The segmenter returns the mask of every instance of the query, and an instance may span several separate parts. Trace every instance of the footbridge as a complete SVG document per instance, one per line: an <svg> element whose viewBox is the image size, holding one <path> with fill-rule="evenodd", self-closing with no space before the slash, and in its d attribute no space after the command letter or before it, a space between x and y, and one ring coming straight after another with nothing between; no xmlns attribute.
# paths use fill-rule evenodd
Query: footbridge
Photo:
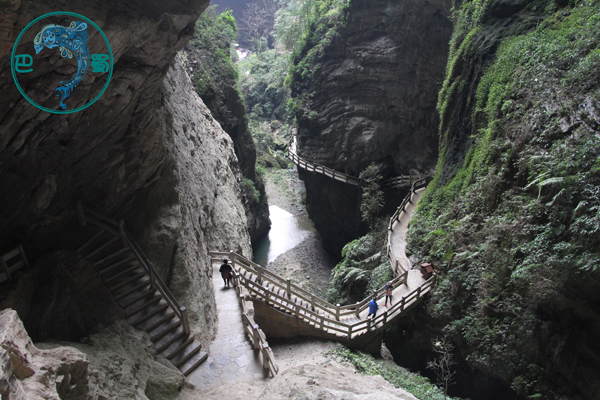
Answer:
<svg viewBox="0 0 600 400"><path fill-rule="evenodd" d="M231 251L224 252L216 251L211 252L212 262L216 264L220 263L222 258L227 258L232 264L234 273L233 282L240 297L254 302L254 313L251 317L246 311L243 316L244 320L253 320L267 336L278 337L292 337L298 335L317 337L341 342L352 348L373 352L379 349L385 327L417 305L435 284L436 275L426 280L418 270L413 269L404 251L407 226L416 208L417 203L431 178L422 178L412 183L411 190L390 220L388 240L388 256L393 267L395 277L393 281L393 305L383 306L385 295L383 288L361 301L351 305L332 304L295 284L289 279L285 279L240 255ZM367 318L370 299L375 299L380 307L376 318Z"/></svg>
<svg viewBox="0 0 600 400"><path fill-rule="evenodd" d="M298 156L296 152L296 137L294 136L293 142L288 148L288 158L296 165L300 168L310 172L324 175L334 180L344 183L356 186L360 186L362 180L358 177L355 177L317 163L313 163ZM385 188L408 185L414 184L412 183L427 177L423 175L401 175L389 178L381 182L381 188Z"/></svg>

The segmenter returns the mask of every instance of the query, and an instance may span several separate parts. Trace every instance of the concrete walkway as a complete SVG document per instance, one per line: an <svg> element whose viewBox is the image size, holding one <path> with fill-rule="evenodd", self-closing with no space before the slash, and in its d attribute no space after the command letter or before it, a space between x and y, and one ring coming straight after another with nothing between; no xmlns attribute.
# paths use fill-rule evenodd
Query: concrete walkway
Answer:
<svg viewBox="0 0 600 400"><path fill-rule="evenodd" d="M425 282L419 269L412 269L412 265L405 252L406 246L406 240L409 223L413 216L416 210L417 204L426 188L421 188L411 195L411 203L408 203L404 211L399 216L399 221L394 222L392 226L392 233L390 234L391 252L391 256L392 260L398 259L403 269L409 271L408 275L407 284L403 284L394 288L392 300L394 304L401 300L403 296L406 296L415 290ZM385 303L385 296L376 302L379 306L378 315L386 310ZM364 310L360 315L360 319L365 319L368 314L368 310Z"/></svg>
<svg viewBox="0 0 600 400"><path fill-rule="evenodd" d="M224 385L229 385L241 382L249 382L265 378L258 350L255 351L245 335L242 321L241 308L234 288L224 288L223 281L219 272L220 263L213 263L213 280L218 316L218 328L216 338L209 347L209 359L188 376L192 383L201 389L209 390Z"/></svg>

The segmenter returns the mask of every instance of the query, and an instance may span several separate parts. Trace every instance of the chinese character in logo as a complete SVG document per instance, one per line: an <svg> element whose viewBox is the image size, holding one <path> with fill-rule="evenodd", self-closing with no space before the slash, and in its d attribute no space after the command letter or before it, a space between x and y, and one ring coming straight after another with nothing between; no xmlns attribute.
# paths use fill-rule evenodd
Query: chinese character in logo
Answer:
<svg viewBox="0 0 600 400"><path fill-rule="evenodd" d="M106 54L93 54L91 57L92 62L91 60L92 71L95 72L102 72L100 73L108 72L110 67L108 62L109 56Z"/></svg>
<svg viewBox="0 0 600 400"><path fill-rule="evenodd" d="M21 67L29 67L33 65L33 59L31 55L27 54L21 54L15 56L15 66L16 72L21 73L28 73L33 71L33 69L32 68L26 69L21 69Z"/></svg>
<svg viewBox="0 0 600 400"><path fill-rule="evenodd" d="M57 95L61 96L60 105L61 109L66 109L66 105L64 101L71 93L74 89L83 79L87 72L89 65L89 58L87 25L85 22L73 21L68 27L52 24L44 26L40 32L35 36L34 43L35 50L37 55L44 47L51 48L49 49L58 47L63 58L76 58L78 62L78 68L76 74L70 79L66 81L61 81L55 91L59 92Z"/></svg>

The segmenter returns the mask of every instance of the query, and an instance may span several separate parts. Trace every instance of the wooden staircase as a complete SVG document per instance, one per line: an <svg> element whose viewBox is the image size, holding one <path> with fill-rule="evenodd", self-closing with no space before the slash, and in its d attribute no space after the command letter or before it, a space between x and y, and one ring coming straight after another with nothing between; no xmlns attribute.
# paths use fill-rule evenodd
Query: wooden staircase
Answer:
<svg viewBox="0 0 600 400"><path fill-rule="evenodd" d="M357 304L344 306L334 305L312 294L258 265L238 254L233 252L211 252L212 262L218 262L222 257L226 257L232 262L234 273L234 284L245 287L252 298L263 302L270 307L300 321L314 329L315 336L326 338L343 342L351 346L355 343L367 343L371 337L379 335L387 324L401 315L420 302L425 294L429 292L435 283L435 275L414 290L408 293L386 310L382 310L374 319L367 319L364 314L368 306L369 301L373 298L380 300L384 295L383 288ZM406 284L409 272L405 271L402 275L396 277L392 282L395 287ZM268 327L262 326L267 331Z"/></svg>
<svg viewBox="0 0 600 400"><path fill-rule="evenodd" d="M77 251L94 265L116 301L125 312L125 317L131 325L148 333L158 352L168 359L187 376L191 372L207 359L208 355L190 334L187 310L180 306L135 241L125 229L123 222L118 223L87 208L79 203L77 207L80 223L84 226L89 226L93 234Z"/></svg>

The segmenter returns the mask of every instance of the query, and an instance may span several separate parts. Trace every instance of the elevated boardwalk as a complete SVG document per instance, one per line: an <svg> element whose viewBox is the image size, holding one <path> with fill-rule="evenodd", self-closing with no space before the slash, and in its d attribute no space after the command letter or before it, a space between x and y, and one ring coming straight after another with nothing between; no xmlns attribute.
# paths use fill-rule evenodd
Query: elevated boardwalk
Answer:
<svg viewBox="0 0 600 400"><path fill-rule="evenodd" d="M384 307L384 288L379 289L376 293L353 305L334 305L286 280L234 252L210 252L214 262L218 262L222 257L228 258L233 265L235 286L244 288L253 302L255 311L254 319L267 334L276 337L290 337L298 335L313 336L342 342L353 348L359 348L366 351L375 351L379 348L383 331L387 324L399 317L421 301L424 295L430 291L435 282L435 275L428 280L424 280L419 271L413 270L404 252L407 225L430 178L424 178L413 183L411 191L391 219L389 225L388 252L396 277L392 282L394 287L392 306ZM381 308L375 318L367 319L369 301L374 297Z"/></svg>
<svg viewBox="0 0 600 400"><path fill-rule="evenodd" d="M298 156L296 152L296 136L288 149L288 158L300 168L312 172L324 175L334 180L347 184L357 186L361 186L361 179L360 178L349 175L328 167L308 161ZM411 185L416 181L426 177L422 175L400 175L383 181L380 186L383 188L387 188L407 185Z"/></svg>

